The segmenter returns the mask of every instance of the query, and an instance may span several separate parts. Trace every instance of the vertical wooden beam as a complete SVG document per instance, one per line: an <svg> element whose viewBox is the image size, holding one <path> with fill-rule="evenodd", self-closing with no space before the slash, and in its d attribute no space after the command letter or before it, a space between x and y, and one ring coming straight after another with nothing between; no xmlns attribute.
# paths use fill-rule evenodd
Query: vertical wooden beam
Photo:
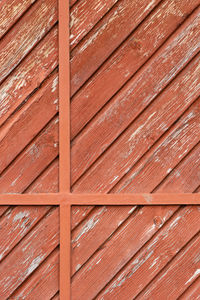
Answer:
<svg viewBox="0 0 200 300"><path fill-rule="evenodd" d="M60 299L63 300L70 300L71 277L71 262L70 264L71 256L71 233L71 222L70 220L71 208L70 204L65 202L61 202L60 207Z"/></svg>
<svg viewBox="0 0 200 300"><path fill-rule="evenodd" d="M70 192L70 78L69 55L69 0L59 0L59 192ZM70 262L71 231L70 220L70 206L66 201L60 202L60 300L70 300L70 285L71 281Z"/></svg>
<svg viewBox="0 0 200 300"><path fill-rule="evenodd" d="M59 0L59 192L70 192L70 77L69 54L69 0Z"/></svg>

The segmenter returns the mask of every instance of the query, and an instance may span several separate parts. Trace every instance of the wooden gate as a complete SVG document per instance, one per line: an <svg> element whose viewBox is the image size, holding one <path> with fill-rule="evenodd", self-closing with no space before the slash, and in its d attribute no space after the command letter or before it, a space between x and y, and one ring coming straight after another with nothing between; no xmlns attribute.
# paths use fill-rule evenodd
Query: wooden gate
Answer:
<svg viewBox="0 0 200 300"><path fill-rule="evenodd" d="M0 261L0 299L71 299L75 300L106 299L122 300L133 299L198 299L200 294L199 272L200 268L199 237L200 221L199 205L200 164L200 111L199 92L200 78L199 74L200 16L199 0L155 0L151 1L115 0L70 0L70 91L71 95L70 116L71 126L69 127L69 65L67 1L59 1L59 72L58 67L58 9L56 0L3 0L0 6L1 19L0 24L0 59L1 63L0 78L0 151L1 155L0 168L0 216ZM71 296L69 296L69 234L70 208L71 212ZM59 273L60 277L60 295L59 290ZM71 151L69 156L70 138Z"/></svg>

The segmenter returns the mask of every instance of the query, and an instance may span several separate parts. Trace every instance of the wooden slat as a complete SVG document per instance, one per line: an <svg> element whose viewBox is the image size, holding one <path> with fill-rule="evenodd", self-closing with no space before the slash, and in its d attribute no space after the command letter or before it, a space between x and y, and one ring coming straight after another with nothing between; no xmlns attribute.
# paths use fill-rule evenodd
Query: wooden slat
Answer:
<svg viewBox="0 0 200 300"><path fill-rule="evenodd" d="M93 73L105 60L136 27L159 2L159 0L152 1L147 5L146 1L142 0L138 2L130 0L120 0L115 6L97 25L81 43L71 53L71 94L74 94ZM87 68L85 68L85 64L87 61ZM102 45L106 45L103 48Z"/></svg>
<svg viewBox="0 0 200 300"><path fill-rule="evenodd" d="M15 23L24 13L36 0L2 0L0 6L0 17L1 15L0 24L0 39Z"/></svg>
<svg viewBox="0 0 200 300"><path fill-rule="evenodd" d="M71 158L72 182L73 184L109 146L120 134L142 111L174 77L183 66L192 56L197 51L196 47L198 42L196 34L192 39L188 31L186 41L179 41L177 48L177 43L172 39L171 43L166 45L163 50L158 54L149 66L144 68L138 76L131 81L96 117L93 121L72 143ZM198 80L198 59L196 59L196 64L193 69L185 70L181 76L156 100L149 109L153 115L151 121L152 127L155 120L160 124L159 119L156 112L163 103L164 114L159 116L164 120L166 118L164 113L172 114L176 119L182 112L190 104L192 100L199 95ZM136 129L144 127L144 118L150 117L150 113L144 113L131 127L129 131L136 132ZM195 28L199 22L198 17L192 25L188 23L188 29ZM180 92L180 97L176 99L176 94L172 92L176 87L179 94ZM135 139L140 136L142 140L141 132L138 130ZM166 120L165 125L165 131L169 128ZM159 128L155 131L159 132L159 130L163 132L162 128ZM178 37L183 36L181 30ZM115 178L119 173L115 172ZM192 74L189 79L188 73ZM194 80L194 89L192 86ZM175 62L176 68L173 67ZM165 61L162 57L166 57ZM172 113L176 110L176 114ZM181 104L184 102L185 106ZM165 108L167 102L167 109ZM140 142L136 140L135 143ZM177 58L176 62L174 57ZM166 110L172 110L169 112Z"/></svg>
<svg viewBox="0 0 200 300"><path fill-rule="evenodd" d="M196 85L192 86L193 82L189 80L194 76L193 80L198 80L198 58L191 63L184 73L163 92L153 103L128 129L113 145L89 170L74 186L73 191L78 192L108 192L119 180L123 176L129 171L132 166L152 145L173 123L184 110L184 104L186 108L193 102L198 95L199 91ZM199 106L198 101L189 111L184 118L182 116L182 123L178 122L179 126L178 125L174 127L174 137L172 132L168 144L162 146L163 152L166 148L166 160L169 155L169 148L171 143L179 138L184 137L183 144L185 151L189 151L189 149L186 150L186 144L191 147L190 141L193 143L199 141L198 129L199 125L198 120ZM181 155L182 148L180 147L174 155L177 161L179 155ZM188 126L192 121L191 130L186 133L190 126L188 128L184 128L184 123L188 121ZM175 97L174 90L178 90L180 94L180 98ZM169 160L165 167L169 166L168 169L173 166L171 160ZM154 159L156 159L157 155L155 150ZM161 150L156 151L161 155ZM188 71L190 76L188 81ZM187 89L185 91L185 85L187 85ZM145 189L143 185L143 193ZM161 177L161 172L158 173ZM167 96L168 101L165 100Z"/></svg>
<svg viewBox="0 0 200 300"><path fill-rule="evenodd" d="M97 251L95 253L87 264L82 267L74 276L72 280L72 299L79 299L83 298L88 299L92 299L116 273L140 248L157 230L173 213L176 209L176 207L156 207L142 208L136 216L132 215L130 217L126 222L112 237L109 242L105 244ZM160 220L160 222L155 222L156 218Z"/></svg>
<svg viewBox="0 0 200 300"><path fill-rule="evenodd" d="M199 233L175 258L168 266L166 270L165 268L154 281L141 293L137 299L150 299L148 298L158 299L167 297L173 299L177 299L180 294L198 277L199 271L199 265L200 267L199 258L200 237ZM177 283L174 285L175 281ZM165 287L163 290L163 286Z"/></svg>
<svg viewBox="0 0 200 300"><path fill-rule="evenodd" d="M128 217L134 210L135 208L130 206L118 207L113 206L105 207L100 206L94 210L84 222L77 228L73 231L72 238L72 249L73 253L72 258L72 275L81 268L81 267L87 260L98 248L104 241L106 236L107 239Z"/></svg>
<svg viewBox="0 0 200 300"><path fill-rule="evenodd" d="M9 119L1 130L0 139L0 150L2 154L1 158L0 167L0 172L2 172L11 162L23 149L43 128L53 117L58 111L58 73L52 75L47 82L40 88L38 92L33 95L29 100L27 104L23 106L20 110L15 113L13 117ZM10 147L10 141L12 141L12 147Z"/></svg>
<svg viewBox="0 0 200 300"><path fill-rule="evenodd" d="M21 299L25 298L34 299L34 298L41 299L51 299L59 289L59 284L58 280L59 276L59 252L57 248L56 250L52 252L49 256L36 270L12 295L9 299Z"/></svg>
<svg viewBox="0 0 200 300"><path fill-rule="evenodd" d="M176 127L166 139L163 138L157 146L147 156L142 163L139 163L134 170L134 173L131 172L125 179L120 182L120 192L125 192L125 190L131 192L138 192L145 191L147 186L149 187L149 177L154 178L155 179L150 181L152 188L157 184L158 185L179 162L194 147L199 140L199 130L197 129L199 126L198 118L190 121L187 117L191 112L198 115L199 111L199 101L197 101L186 114L186 120L183 116L182 119L183 123ZM187 132L186 128L187 124L191 124L190 126L191 131ZM137 186L134 185L137 181Z"/></svg>
<svg viewBox="0 0 200 300"><path fill-rule="evenodd" d="M82 0L77 3L77 5L72 8L70 15L70 34L71 32L70 39L70 44L72 50L81 40L95 25L112 7L118 0L88 0L86 1Z"/></svg>
<svg viewBox="0 0 200 300"><path fill-rule="evenodd" d="M29 187L25 190L25 193L39 193L43 192L48 193L57 193L58 191L58 163L59 163L58 159L55 159L50 165Z"/></svg>
<svg viewBox="0 0 200 300"><path fill-rule="evenodd" d="M38 43L57 21L57 15L56 0L38 0L31 8L27 13L16 25L2 40L0 43L0 62L1 66L0 77L0 81L1 83L22 60L34 46ZM29 28L28 33L27 28Z"/></svg>
<svg viewBox="0 0 200 300"><path fill-rule="evenodd" d="M108 239L110 231L110 235L122 224L126 219L125 217L121 224L116 220L121 217L121 213L127 209L124 207L113 207L113 209L109 207L105 208L101 207L91 215L74 231L72 235L73 255L74 257L72 261L72 270L76 268L77 265L82 266L84 257L89 258L101 245L100 241ZM167 192L174 191L174 186L176 186L176 192L186 192L184 193L193 192L196 188L196 182L195 180L198 176L198 163L195 169L194 165L189 163L194 157L194 152L188 160L184 161L181 165L174 170L174 173L184 172L188 175L182 177L181 181L179 177L173 177L173 180L169 180L167 185L163 184L157 189L157 193L163 192ZM104 221L104 217L98 216L98 211L101 211L105 214L112 215L112 223L109 221L109 217ZM184 184L184 182L187 183L187 180L190 180L191 184ZM114 228L110 223L112 224L116 224ZM134 206L131 210L134 211ZM79 239L76 242L76 237ZM198 146L197 153L198 153L199 148ZM116 281L112 284L115 285ZM128 213L129 208L127 208ZM129 271L126 272L129 273Z"/></svg>
<svg viewBox="0 0 200 300"><path fill-rule="evenodd" d="M162 44L186 17L198 4L200 0L190 1L180 1L171 0L167 1L163 1L116 51L94 75L72 99L71 108L71 136L73 139L87 123L97 112L133 75L151 56ZM179 13L172 14L172 10L176 6ZM179 45L174 45L175 50ZM159 70L159 74L164 75ZM184 24L182 28L186 27ZM159 66L156 68L160 70Z"/></svg>
<svg viewBox="0 0 200 300"><path fill-rule="evenodd" d="M56 44L57 36L57 30L53 30L42 42L31 53L20 65L3 84L1 87L2 96L3 96L1 104L1 125L18 106L25 101L28 95L34 90L38 87L45 78L53 69L57 63L57 42ZM39 78L37 72L40 73Z"/></svg>
<svg viewBox="0 0 200 300"><path fill-rule="evenodd" d="M181 249L200 229L198 220L200 213L198 207L192 207L188 206L178 211L162 229L145 245L140 252L131 259L125 269L121 272L109 284L98 296L97 299L131 299L135 298L142 290L154 277ZM166 290L165 284L162 289ZM173 285L176 286L176 281Z"/></svg>
<svg viewBox="0 0 200 300"><path fill-rule="evenodd" d="M182 294L184 295L181 295L180 300L188 300L186 299L194 300L198 299L200 294L200 277Z"/></svg>
<svg viewBox="0 0 200 300"><path fill-rule="evenodd" d="M54 69L58 63L58 56L57 33L57 28L53 28L50 32L33 50L10 75L4 82L0 87L1 98L0 105L0 125L2 125L6 120L17 108L19 106L28 100L28 96L36 90L45 79Z"/></svg>
<svg viewBox="0 0 200 300"><path fill-rule="evenodd" d="M30 232L22 242L15 247L15 251L12 252L7 259L3 260L0 267L1 278L0 291L2 297L7 299L21 283L36 269L39 265L55 248L58 244L59 238L59 224L58 209L55 210L53 210Z"/></svg>
<svg viewBox="0 0 200 300"><path fill-rule="evenodd" d="M194 191L199 186L200 180L200 172L199 174L200 166L200 144L198 144L181 162L177 167L173 169L171 173L167 176L163 182L161 187L156 187L156 192L159 188L159 192L171 192L177 193L181 192ZM155 193L155 188L154 191Z"/></svg>
<svg viewBox="0 0 200 300"><path fill-rule="evenodd" d="M58 117L55 117L48 125L25 150L15 161L3 174L0 179L0 189L1 193L12 192L22 192L25 188L29 186L34 179L38 176L51 161L57 157L58 153Z"/></svg>
<svg viewBox="0 0 200 300"><path fill-rule="evenodd" d="M1 237L0 254L1 252L0 260L3 260L4 258L22 238L34 227L37 222L39 222L42 217L47 213L50 208L49 206L33 206L29 207L23 206L17 206L14 208L11 207L9 211L1 218L0 223L0 231Z"/></svg>

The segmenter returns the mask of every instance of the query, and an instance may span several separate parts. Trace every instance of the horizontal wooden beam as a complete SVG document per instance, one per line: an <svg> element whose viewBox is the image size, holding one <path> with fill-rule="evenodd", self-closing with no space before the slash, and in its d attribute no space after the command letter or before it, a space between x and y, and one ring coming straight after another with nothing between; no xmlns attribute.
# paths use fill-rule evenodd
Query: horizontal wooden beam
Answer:
<svg viewBox="0 0 200 300"><path fill-rule="evenodd" d="M83 194L63 193L47 194L43 193L41 194L0 194L0 205L58 205L62 204L75 205L196 205L200 204L200 194L196 193L169 194L144 194L146 193L140 194Z"/></svg>
<svg viewBox="0 0 200 300"><path fill-rule="evenodd" d="M64 196L61 194L52 194L48 193L48 194L43 193L41 194L0 194L0 205L59 205L63 198L66 199L66 196Z"/></svg>
<svg viewBox="0 0 200 300"><path fill-rule="evenodd" d="M144 194L92 194L70 194L69 197L71 205L179 205L183 204L194 205L200 204L200 194L196 193L169 194L163 194L165 193L160 194L154 193L156 194L148 194L142 193Z"/></svg>

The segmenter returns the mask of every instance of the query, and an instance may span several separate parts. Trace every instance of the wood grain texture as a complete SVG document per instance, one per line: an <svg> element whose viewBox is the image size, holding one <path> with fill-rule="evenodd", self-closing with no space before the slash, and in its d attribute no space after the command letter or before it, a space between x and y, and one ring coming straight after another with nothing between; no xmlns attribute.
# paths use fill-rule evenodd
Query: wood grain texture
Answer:
<svg viewBox="0 0 200 300"><path fill-rule="evenodd" d="M36 0L25 0L21 1L15 0L3 0L2 2L1 0L0 13L1 17L0 24L0 38L8 31L23 14Z"/></svg>
<svg viewBox="0 0 200 300"><path fill-rule="evenodd" d="M138 297L138 299L149 299L149 297L154 297L152 298L158 299L158 294L160 298L161 297L177 298L198 276L199 272L199 254L198 252L200 244L199 234L193 238L193 239L189 244L185 246L170 264L167 269L168 270L164 269L154 281L148 287L148 289L143 291ZM176 288L172 285L176 279L178 275L180 277L176 282ZM162 289L163 285L165 286L165 290ZM185 272L180 272L181 268Z"/></svg>
<svg viewBox="0 0 200 300"><path fill-rule="evenodd" d="M188 40L184 37L182 41L179 39L182 34L180 30L180 34L177 38L177 42L172 38L171 43L167 43L163 50L158 53L154 59L150 60L149 65L144 67L138 75L125 86L93 120L92 124L88 124L84 131L72 142L71 160L72 178L72 185L90 166L117 138L137 117L156 97L165 86L173 79L188 60L190 60L197 50L198 40L198 34L192 38L188 32ZM186 70L184 76L179 78L178 82L184 81L182 88L182 92L185 97L190 97L192 102L194 89L194 97L199 96L198 67L198 59L196 59L196 69L190 71L191 77L190 79ZM181 93L181 88L178 83L174 82L171 87L166 90L162 95L164 104L168 103L168 110L172 109L171 114L173 114L172 104L177 100L176 106L181 107L179 111L174 105L174 109L177 110L177 118L183 107L182 102L186 103L187 101L181 100L181 97L176 100L173 91L176 85L179 90L178 93ZM160 102L157 98L151 107L155 111L151 111L152 116L152 120L156 120L158 125L159 120L156 112L158 108L155 103ZM140 119L140 124L135 123L135 128L130 128L129 131L136 131L136 127L140 128L144 122L141 114ZM192 26L195 29L200 19L197 18L193 25L194 27L188 22L188 26L193 32ZM138 129L138 133L135 139L139 136L142 138ZM195 89L191 88L194 80ZM168 101L164 99L168 93ZM185 85L191 87L190 91ZM194 54L191 47L194 47ZM184 89L188 92L187 96ZM164 114L161 118L165 119ZM164 107L165 113L168 113ZM151 115L145 116L145 119ZM168 126L165 123L167 131ZM115 176L119 173L116 171ZM169 94L173 95L171 98Z"/></svg>
<svg viewBox="0 0 200 300"><path fill-rule="evenodd" d="M180 297L181 300L188 299L194 300L199 298L200 292L200 278L196 278L198 279L192 283L188 288Z"/></svg>
<svg viewBox="0 0 200 300"><path fill-rule="evenodd" d="M144 192L183 193L199 192L200 179L199 168L199 54L199 0L165 0L161 1L99 0L71 0L71 85L72 191L126 193ZM72 206L72 299L128 299L128 295L144 299L165 297L169 294L171 299L197 299L199 291L198 271L199 267L198 253L199 243L199 208L192 206L142 207L130 206L114 207ZM58 192L59 155L58 150L58 58L57 1L51 0L23 1L3 0L0 5L1 18L0 25L1 46L0 125L0 191L8 193L25 193ZM59 214L57 208L20 206L12 207L4 206L0 208L0 225L1 235L0 252L1 260L1 299L59 299Z"/></svg>
<svg viewBox="0 0 200 300"><path fill-rule="evenodd" d="M126 3L119 0L100 21L89 32L71 52L71 136L72 156L71 173L73 193L191 193L199 191L200 176L199 171L199 111L199 41L199 1L181 1L165 0L153 4L147 15L141 16L138 25L134 28L135 20L131 23L132 28L126 36L115 27L116 31L110 25L104 27L119 6ZM198 257L199 207L191 206L184 207L174 206L135 207L83 206L73 206L72 216L75 221L72 228L72 299L161 299L168 299L168 289L171 289L169 299L177 299L186 295L185 299L194 292L194 299L198 292L198 282L199 262ZM139 18L140 12L139 5L135 10ZM114 39L115 33L120 40L119 44ZM147 1L145 6L152 5L152 1ZM124 4L124 17L127 10Z"/></svg>
<svg viewBox="0 0 200 300"><path fill-rule="evenodd" d="M106 1L98 0L88 0L86 1L82 0L77 2L77 5L73 6L70 16L71 20L70 21L70 41L71 49L73 49L96 24L112 7L119 0L104 0Z"/></svg>
<svg viewBox="0 0 200 300"><path fill-rule="evenodd" d="M188 14L195 8L199 1L177 1L172 0L162 2L114 53L81 89L72 97L71 110L71 137L74 138L79 132L104 104L120 89L151 56L173 32L179 24L185 20ZM172 9L177 6L180 13L174 14ZM178 47L178 45L174 45L174 49Z"/></svg>
<svg viewBox="0 0 200 300"><path fill-rule="evenodd" d="M1 65L0 88L0 152L1 156L0 165L0 192L23 193L46 192L58 192L58 115L58 69L58 32L56 23L58 19L57 6L57 1L25 1L1 1L0 8L1 15L0 28ZM58 259L59 253L58 245L59 241L59 212L48 206L0 206L0 229L1 233L0 248L1 263L0 268L1 278L0 291L1 299L29 298L50 299L57 294L59 287L59 263Z"/></svg>
<svg viewBox="0 0 200 300"><path fill-rule="evenodd" d="M41 0L36 2L26 14L6 36L5 36L0 43L0 61L1 65L0 78L1 83L22 60L28 53L44 36L51 28L55 23L57 19L57 14L56 1L52 0ZM27 27L29 30L27 35Z"/></svg>
<svg viewBox="0 0 200 300"><path fill-rule="evenodd" d="M59 288L58 276L59 268L59 252L57 248L56 248L42 264L36 269L35 273L32 274L10 297L10 299L27 298L28 297L31 299L37 298L38 299L52 299L52 298L58 290Z"/></svg>
<svg viewBox="0 0 200 300"><path fill-rule="evenodd" d="M23 239L21 243L16 246L14 251L5 259L1 262L0 271L1 275L1 279L0 292L3 298L8 298L14 291L39 265L56 247L59 241L59 225L58 208L50 211L34 229Z"/></svg>
<svg viewBox="0 0 200 300"><path fill-rule="evenodd" d="M33 93L49 75L54 69L57 65L58 61L57 44L57 28L51 30L47 36L41 41L21 63L11 74L4 82L0 87L1 98L0 105L0 124L2 125L11 114L13 114L17 107L24 103L26 103L29 98L29 95Z"/></svg>
<svg viewBox="0 0 200 300"><path fill-rule="evenodd" d="M175 122L177 116L184 111L184 105L190 105L198 95L200 89L192 88L187 95L187 92L190 85L191 88L194 81L189 82L187 90L185 90L185 84L187 84L188 75L187 70L180 75L184 76L177 77L177 81L173 82L148 108L119 138L89 170L74 186L73 191L78 192L108 192L130 169L137 161L156 141ZM181 146L181 130L184 136L183 145L184 148L188 142L188 147L192 146L191 142L199 142L199 124L198 120L199 108L199 101L194 106L194 112L191 108L186 116L182 118L182 124L179 120L180 125L174 128L174 132L165 143L162 147L166 149L166 166L163 160L163 168L169 167L173 165L173 158L169 159L169 149L170 145L176 160L180 155L181 147L174 152L173 140L178 140ZM190 120L194 120L194 127L192 126L190 132L186 133L183 128L188 129L184 124L188 122L189 126ZM196 72L191 71L189 78L191 79L193 74L197 76L195 80L198 80L198 72L199 60L197 57L196 64ZM154 158L155 164L159 161L157 154L164 155L160 149L157 149L157 153L155 150ZM180 95L183 94L178 99L174 93L174 90L179 90ZM181 85L183 82L183 90L181 93ZM143 192L146 191L143 184ZM192 117L196 115L196 120ZM180 101L178 104L175 100ZM159 172L158 177L162 174ZM166 135L170 135L168 131ZM168 100L166 103L166 96ZM190 150L189 149L185 153Z"/></svg>
<svg viewBox="0 0 200 300"><path fill-rule="evenodd" d="M149 6L144 0L140 1L122 0L117 3L114 7L97 25L89 34L85 40L81 41L78 47L71 52L71 94L74 94L93 73L105 60L136 27L155 6L160 0L149 1ZM86 61L87 63L87 68L84 68Z"/></svg>
<svg viewBox="0 0 200 300"><path fill-rule="evenodd" d="M1 193L12 192L22 192L25 188L29 186L34 179L43 171L44 167L50 163L53 159L57 157L58 153L58 117L55 117L48 125L33 141L17 158L11 166L3 174L0 179L0 189ZM23 175L26 174L26 176Z"/></svg>

